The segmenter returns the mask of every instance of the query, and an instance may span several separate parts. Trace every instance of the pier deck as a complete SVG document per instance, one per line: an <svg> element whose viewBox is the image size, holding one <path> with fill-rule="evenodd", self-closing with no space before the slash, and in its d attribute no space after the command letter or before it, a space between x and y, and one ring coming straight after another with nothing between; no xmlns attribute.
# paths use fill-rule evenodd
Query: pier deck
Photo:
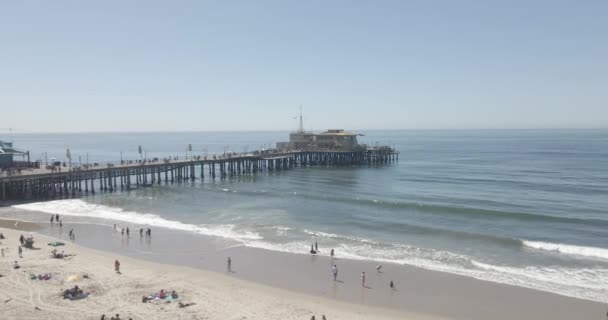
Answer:
<svg viewBox="0 0 608 320"><path fill-rule="evenodd" d="M31 199L39 199L74 196L80 193L95 193L95 190L108 191L158 184L163 180L167 183L176 181L195 180L198 176L203 181L206 171L210 179L216 179L216 173L221 179L239 175L260 173L266 171L283 170L298 166L330 166L382 164L398 161L399 153L391 148L373 148L357 151L315 150L303 150L280 152L258 152L207 157L195 156L183 159L165 159L126 161L94 166L79 166L60 171L43 168L23 170L19 173L0 176L0 201Z"/></svg>

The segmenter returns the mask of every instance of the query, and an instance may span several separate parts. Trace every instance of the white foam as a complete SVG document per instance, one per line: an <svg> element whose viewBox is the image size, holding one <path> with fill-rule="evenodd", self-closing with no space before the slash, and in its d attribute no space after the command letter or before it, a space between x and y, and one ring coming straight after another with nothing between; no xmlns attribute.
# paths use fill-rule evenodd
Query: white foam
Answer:
<svg viewBox="0 0 608 320"><path fill-rule="evenodd" d="M347 240L355 242L359 242L373 244L378 244L377 242L369 239L353 237L342 235L341 235L319 231L314 231L306 229L304 229L303 232L312 236L315 237L325 238L339 240Z"/></svg>
<svg viewBox="0 0 608 320"><path fill-rule="evenodd" d="M532 248L540 250L550 251L557 252L565 254L596 258L607 259L608 261L608 249L595 247L590 247L580 246L561 244L542 242L534 241L522 240L523 245Z"/></svg>
<svg viewBox="0 0 608 320"><path fill-rule="evenodd" d="M69 199L67 200L60 200L16 205L12 207L24 210L36 211L67 216L72 216L119 221L139 225L146 225L160 227L177 230L187 231L207 235L233 239L238 240L258 240L263 238L259 234L248 231L235 231L234 225L196 225L183 223L179 221L169 220L157 215L124 210L120 208L90 203L84 201L80 199Z"/></svg>

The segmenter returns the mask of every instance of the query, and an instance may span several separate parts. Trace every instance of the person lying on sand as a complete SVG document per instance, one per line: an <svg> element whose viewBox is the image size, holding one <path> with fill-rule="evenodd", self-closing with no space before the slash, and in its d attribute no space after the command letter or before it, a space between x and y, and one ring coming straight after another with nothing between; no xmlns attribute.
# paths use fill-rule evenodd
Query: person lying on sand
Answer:
<svg viewBox="0 0 608 320"><path fill-rule="evenodd" d="M187 303L179 302L178 304L179 308L183 308L194 305L196 304L192 302L191 303Z"/></svg>
<svg viewBox="0 0 608 320"><path fill-rule="evenodd" d="M57 253L57 251L55 248L52 252L53 258L60 259L64 259L64 258L72 256L72 254L65 254L63 250L61 253Z"/></svg>
<svg viewBox="0 0 608 320"><path fill-rule="evenodd" d="M13 267L15 269L19 269L20 267L17 261L15 261Z"/></svg>

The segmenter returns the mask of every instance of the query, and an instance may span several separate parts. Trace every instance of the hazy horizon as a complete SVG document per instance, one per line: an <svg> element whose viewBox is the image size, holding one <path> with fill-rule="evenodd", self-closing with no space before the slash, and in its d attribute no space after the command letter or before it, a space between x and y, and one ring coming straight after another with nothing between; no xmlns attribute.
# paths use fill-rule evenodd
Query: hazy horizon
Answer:
<svg viewBox="0 0 608 320"><path fill-rule="evenodd" d="M607 2L599 0L576 4L566 1L525 1L493 2L469 0L456 3L415 1L352 2L348 1L270 1L248 2L183 1L169 3L145 1L31 2L0 2L0 136L7 135L9 127L18 133L250 131L290 131L296 129L299 106L303 105L305 130L320 131L336 127L351 130L417 130L608 129L608 41Z"/></svg>

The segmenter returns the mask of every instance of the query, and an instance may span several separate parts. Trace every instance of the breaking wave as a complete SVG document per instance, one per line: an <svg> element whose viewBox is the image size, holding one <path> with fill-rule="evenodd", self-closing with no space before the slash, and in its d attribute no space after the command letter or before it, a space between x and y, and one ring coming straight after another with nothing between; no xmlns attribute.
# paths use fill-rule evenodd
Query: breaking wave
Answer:
<svg viewBox="0 0 608 320"><path fill-rule="evenodd" d="M89 203L79 199L70 199L68 200L60 200L23 204L13 206L13 208L47 213L52 214L59 214L65 216L72 216L119 221L139 225L145 225L192 232L210 236L214 236L239 240L248 240L263 239L260 235L254 232L246 231L236 231L234 225L227 224L221 225L207 225L203 224L197 225L184 223L179 221L169 220L154 214L139 213L134 211L128 211L120 208Z"/></svg>

